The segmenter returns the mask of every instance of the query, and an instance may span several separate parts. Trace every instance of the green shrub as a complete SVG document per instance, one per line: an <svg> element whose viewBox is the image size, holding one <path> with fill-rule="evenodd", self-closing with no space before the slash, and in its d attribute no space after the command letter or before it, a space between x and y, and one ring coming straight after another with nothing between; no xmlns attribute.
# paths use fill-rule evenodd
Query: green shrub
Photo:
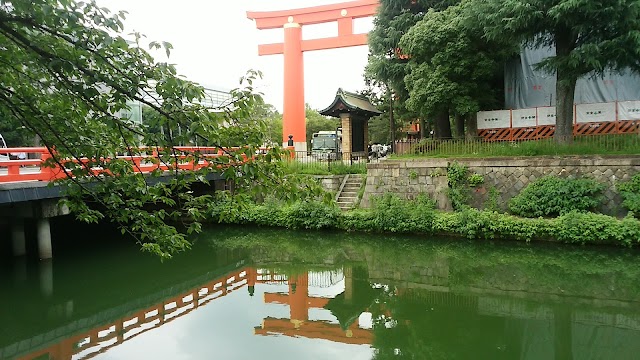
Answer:
<svg viewBox="0 0 640 360"><path fill-rule="evenodd" d="M604 188L603 185L592 179L574 179L560 178L553 176L546 176L531 183L521 191L518 195L511 199L508 205L511 212L517 215L530 218L537 217L555 217L573 211L587 211L595 209L601 202L602 197L601 193Z"/></svg>
<svg viewBox="0 0 640 360"><path fill-rule="evenodd" d="M473 174L471 174L468 178L468 182L469 186L473 187L477 187L482 184L484 183L484 178L482 175L475 173Z"/></svg>
<svg viewBox="0 0 640 360"><path fill-rule="evenodd" d="M221 223L232 223L236 224L248 222L250 220L248 216L251 212L252 203L246 196L234 195L231 194L227 191L219 191L214 194L211 202L209 203L206 214L207 217Z"/></svg>
<svg viewBox="0 0 640 360"><path fill-rule="evenodd" d="M284 217L283 204L266 203L262 205L257 205L250 208L247 215L248 222L253 223L257 225L264 226L269 226L286 227L286 225Z"/></svg>
<svg viewBox="0 0 640 360"><path fill-rule="evenodd" d="M403 200L391 193L387 193L381 197L372 199L373 207L371 211L373 215L371 221L374 230L393 232L407 232L430 233L433 229L433 220L435 216L435 201L431 199L425 194L419 194L415 200Z"/></svg>
<svg viewBox="0 0 640 360"><path fill-rule="evenodd" d="M335 228L338 224L338 218L340 214L340 210L335 203L328 203L316 200L309 200L295 203L282 209L282 220L285 227L292 229L312 229Z"/></svg>
<svg viewBox="0 0 640 360"><path fill-rule="evenodd" d="M620 194L623 199L623 206L633 213L636 217L640 218L640 172L632 177L630 181L619 183L617 187Z"/></svg>
<svg viewBox="0 0 640 360"><path fill-rule="evenodd" d="M467 167L456 162L452 162L447 168L447 173L448 187L447 194L454 210L459 211L467 206L470 198L470 190L468 184L468 171Z"/></svg>
<svg viewBox="0 0 640 360"><path fill-rule="evenodd" d="M351 231L391 232L425 234L433 233L460 236L470 239L496 239L530 241L535 239L546 240L555 240L565 243L590 244L607 244L632 246L640 244L640 221L629 216L621 220L605 215L572 211L554 219L539 218L529 219L492 211L474 209L467 207L458 212L440 212L435 210L435 202L422 193L415 200L403 200L390 193L378 198L373 198L373 209L359 209L342 213L335 204L316 200L299 201L287 206L283 201L267 198L264 204L258 205L234 197L227 193L221 192L215 198L207 215L216 222L242 224L251 223L259 225L298 229L329 229L333 228Z"/></svg>
<svg viewBox="0 0 640 360"><path fill-rule="evenodd" d="M377 229L375 225L375 219L376 217L372 211L367 209L358 209L346 212L341 215L338 227L343 230L350 231L360 231L369 232Z"/></svg>
<svg viewBox="0 0 640 360"><path fill-rule="evenodd" d="M622 221L607 215L588 213L570 212L554 220L556 224L555 238L561 242L585 244L590 243L599 243L614 244L630 246L640 243L640 222L630 217L626 217Z"/></svg>
<svg viewBox="0 0 640 360"><path fill-rule="evenodd" d="M439 233L447 233L460 235L470 239L513 239L529 241L538 238L543 238L551 236L552 230L550 222L544 219L531 219L521 218L493 211L481 210L470 208L466 208L459 212L451 213L439 213L435 221L434 230Z"/></svg>

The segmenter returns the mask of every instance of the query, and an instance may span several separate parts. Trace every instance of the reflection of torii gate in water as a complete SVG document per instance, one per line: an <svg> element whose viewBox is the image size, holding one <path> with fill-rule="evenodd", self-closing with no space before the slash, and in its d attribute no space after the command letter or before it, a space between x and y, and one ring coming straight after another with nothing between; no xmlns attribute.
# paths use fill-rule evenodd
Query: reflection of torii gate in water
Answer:
<svg viewBox="0 0 640 360"><path fill-rule="evenodd" d="M259 45L259 55L265 55L284 54L284 82L283 143L287 142L287 136L292 134L296 150L306 150L306 137L303 60L303 51L309 51L367 45L367 34L353 34L353 19L374 16L379 4L378 0L361 0L356 1L298 9L264 12L247 12L247 18L255 20L257 29L261 30L266 29L284 28L284 43L268 44ZM338 36L309 40L302 40L302 25L338 22Z"/></svg>
<svg viewBox="0 0 640 360"><path fill-rule="evenodd" d="M255 329L257 335L281 334L289 336L295 335L351 344L372 344L373 335L370 330L359 328L355 321L347 330L342 330L339 325L321 321L308 321L308 309L316 307L322 308L332 301L329 299L308 297L309 277L307 271L292 278L244 266L190 289L186 289L155 304L138 309L116 320L112 320L74 334L57 339L26 354L7 354L18 360L33 360L44 358L60 360L89 359L142 334L157 328L191 312L198 308L247 286L249 295L253 296L256 284L289 284L289 295L265 293L265 302L270 303L289 303L291 310L291 319L278 319L266 318L262 326ZM353 282L350 268L346 270L345 293L347 298L351 300L353 292ZM40 340L59 336L56 329L49 333L36 336ZM4 358L3 348L0 348L0 357ZM18 345L8 347L17 350ZM19 342L30 343L32 339Z"/></svg>
<svg viewBox="0 0 640 360"><path fill-rule="evenodd" d="M345 289L343 293L333 298L314 297L309 295L309 276L306 271L288 279L288 294L264 292L264 302L274 304L287 304L290 309L290 319L285 319L268 317L263 319L262 325L254 329L254 334L267 336L277 334L293 337L304 337L314 339L322 339L349 344L373 344L373 333L370 329L360 328L358 317L344 318L344 313L338 310L355 311L355 315L360 315L366 308L357 302L355 298L367 297L365 293L360 294L355 291L355 282L352 267L344 267L344 273ZM346 322L343 324L337 324L326 321L309 319L309 309L332 309L332 313L339 322ZM331 306L336 300L338 304Z"/></svg>

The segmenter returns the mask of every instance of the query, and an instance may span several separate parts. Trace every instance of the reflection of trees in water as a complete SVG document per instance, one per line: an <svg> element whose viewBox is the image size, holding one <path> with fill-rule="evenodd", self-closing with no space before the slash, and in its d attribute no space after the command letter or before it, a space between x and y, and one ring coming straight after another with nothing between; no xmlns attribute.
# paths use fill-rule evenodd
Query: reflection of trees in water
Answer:
<svg viewBox="0 0 640 360"><path fill-rule="evenodd" d="M399 236L334 232L292 231L277 229L259 229L232 227L214 235L205 233L200 237L221 246L246 250L254 263L271 264L286 267L291 271L304 271L336 265L366 263L371 277L376 281L378 273L393 285L394 279L390 274L400 274L403 281L431 284L438 277L453 289L472 286L484 289L498 289L535 294L549 294L635 301L640 298L638 252L630 250L601 248L580 248L568 246L530 245L504 242L492 243L471 242L458 240L452 241L412 236Z"/></svg>
<svg viewBox="0 0 640 360"><path fill-rule="evenodd" d="M361 266L368 272L368 287L380 284L367 309L372 314L376 359L396 358L485 358L498 359L527 358L593 358L607 352L623 357L639 350L631 339L637 338L640 327L640 314L636 311L640 295L638 255L628 250L523 244L451 242L410 237L316 232L295 232L279 230L254 232L235 228L234 233L223 241L224 245L245 249L253 260L275 263L292 271L308 269L321 264ZM624 345L610 350L605 344L615 340Z"/></svg>

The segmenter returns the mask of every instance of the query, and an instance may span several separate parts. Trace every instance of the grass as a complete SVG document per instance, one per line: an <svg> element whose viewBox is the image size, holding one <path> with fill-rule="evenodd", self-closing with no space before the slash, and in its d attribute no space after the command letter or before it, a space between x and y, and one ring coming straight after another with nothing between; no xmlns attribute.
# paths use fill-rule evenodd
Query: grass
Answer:
<svg viewBox="0 0 640 360"><path fill-rule="evenodd" d="M350 164L339 161L335 161L329 162L325 161L305 162L298 161L292 160L294 161L288 161L284 163L286 173L294 174L325 175L334 175L357 174L366 174L366 163L362 162Z"/></svg>
<svg viewBox="0 0 640 360"><path fill-rule="evenodd" d="M577 136L571 144L558 144L551 138L538 140L489 142L481 140L430 140L422 141L411 146L408 154L393 156L397 158L426 157L448 158L455 157L493 157L534 156L585 155L640 155L640 134L621 134L619 135L607 135Z"/></svg>

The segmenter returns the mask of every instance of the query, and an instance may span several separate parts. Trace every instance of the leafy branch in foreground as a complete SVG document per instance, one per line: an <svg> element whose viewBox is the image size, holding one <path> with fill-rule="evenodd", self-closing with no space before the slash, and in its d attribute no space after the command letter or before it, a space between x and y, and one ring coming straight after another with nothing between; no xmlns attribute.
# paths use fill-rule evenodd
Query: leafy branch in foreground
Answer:
<svg viewBox="0 0 640 360"><path fill-rule="evenodd" d="M60 182L68 194L67 203L80 220L91 222L107 219L120 225L123 231L134 235L144 249L166 258L189 247L186 233L197 231L210 197L193 193L193 184L208 181L214 173L234 184L237 194L258 189L267 181L287 185L277 170L283 152L277 148L262 156L255 156L258 146L265 142L266 124L254 115L255 106L264 106L261 96L253 90L253 82L262 75L252 70L241 81L242 87L232 91L230 100L218 107L205 106L205 88L179 77L173 65L156 61L141 45L142 34L134 33L128 39L122 35L125 12L113 13L92 1L78 2L71 0L0 0L0 112L39 137L52 156L47 165L61 168L64 178ZM125 114L135 102L156 112L153 124L132 122ZM180 165L194 161L208 164L201 169L192 171L179 171ZM159 167L147 176L139 174L141 164L155 164ZM214 147L225 156L209 157L198 146ZM151 41L149 49L163 49L170 55L171 44ZM158 133L157 128L182 130ZM192 145L189 149L179 148L180 143Z"/></svg>

